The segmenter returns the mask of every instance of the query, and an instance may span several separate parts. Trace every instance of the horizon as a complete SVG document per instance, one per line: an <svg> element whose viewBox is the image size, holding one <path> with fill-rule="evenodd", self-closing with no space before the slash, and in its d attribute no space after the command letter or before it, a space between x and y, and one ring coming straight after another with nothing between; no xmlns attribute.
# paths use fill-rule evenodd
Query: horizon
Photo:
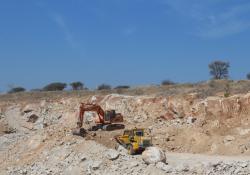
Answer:
<svg viewBox="0 0 250 175"><path fill-rule="evenodd" d="M164 80L170 80L181 83L205 81L210 79L208 64L216 60L229 61L230 65L229 71L230 79L237 80L246 79L246 75L250 72L250 55L248 49L250 42L250 2L243 0L236 2L232 0L205 0L201 2L197 0L192 0L188 2L184 0L158 0L154 1L138 0L116 1L118 0L103 1L99 0L89 1L76 0L71 2L66 1L30 0L23 2L16 0L0 1L0 17L1 21L0 34L0 57L1 61L0 78L0 92L8 92L8 86L21 86L29 90L43 87L51 82L59 82L70 83L74 81L82 81L86 87L92 89L103 83L108 84L114 87L119 85L140 86L154 84L159 84Z"/></svg>

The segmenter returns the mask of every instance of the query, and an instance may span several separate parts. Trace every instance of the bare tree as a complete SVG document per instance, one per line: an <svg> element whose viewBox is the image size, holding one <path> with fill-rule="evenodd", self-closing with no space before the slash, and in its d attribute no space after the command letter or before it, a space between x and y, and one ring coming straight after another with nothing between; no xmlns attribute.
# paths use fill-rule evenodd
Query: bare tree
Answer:
<svg viewBox="0 0 250 175"><path fill-rule="evenodd" d="M230 66L230 63L228 62L219 61L215 61L209 64L210 74L212 77L213 75L213 79L227 79L229 76L229 70L228 70Z"/></svg>

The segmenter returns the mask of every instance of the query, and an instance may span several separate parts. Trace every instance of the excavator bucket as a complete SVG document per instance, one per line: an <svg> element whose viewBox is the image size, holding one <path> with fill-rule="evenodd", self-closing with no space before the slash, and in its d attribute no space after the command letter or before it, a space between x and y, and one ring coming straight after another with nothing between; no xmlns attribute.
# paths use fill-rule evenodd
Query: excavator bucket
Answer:
<svg viewBox="0 0 250 175"><path fill-rule="evenodd" d="M77 128L72 130L72 134L75 135L79 136L84 137L87 135L87 131L83 128Z"/></svg>

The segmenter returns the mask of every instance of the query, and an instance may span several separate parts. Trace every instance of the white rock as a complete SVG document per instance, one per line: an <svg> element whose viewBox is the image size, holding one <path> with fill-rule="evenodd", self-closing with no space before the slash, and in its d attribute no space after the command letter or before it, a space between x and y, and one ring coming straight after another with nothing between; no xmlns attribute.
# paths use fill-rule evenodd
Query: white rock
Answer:
<svg viewBox="0 0 250 175"><path fill-rule="evenodd" d="M196 120L196 118L192 117L188 117L187 120L187 124L193 124Z"/></svg>
<svg viewBox="0 0 250 175"><path fill-rule="evenodd" d="M86 155L82 154L78 155L78 156L80 160L81 161L85 161L87 159Z"/></svg>
<svg viewBox="0 0 250 175"><path fill-rule="evenodd" d="M92 169L95 170L99 169L102 163L102 161L94 161L91 165Z"/></svg>
<svg viewBox="0 0 250 175"><path fill-rule="evenodd" d="M166 156L165 154L160 148L156 147L148 147L142 154L142 158L145 163L148 164L155 164L159 162L164 162L165 164L166 160Z"/></svg>
<svg viewBox="0 0 250 175"><path fill-rule="evenodd" d="M111 149L109 149L105 151L105 157L110 160L116 160L119 156L120 155L118 151Z"/></svg>

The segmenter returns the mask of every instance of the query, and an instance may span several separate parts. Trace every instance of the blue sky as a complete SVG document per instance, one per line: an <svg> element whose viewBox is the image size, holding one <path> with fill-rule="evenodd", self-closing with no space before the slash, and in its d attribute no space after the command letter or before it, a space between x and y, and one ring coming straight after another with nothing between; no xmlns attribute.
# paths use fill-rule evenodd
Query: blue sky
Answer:
<svg viewBox="0 0 250 175"><path fill-rule="evenodd" d="M230 75L232 79L244 79L246 74L250 71L250 56L249 52L250 40L250 0L113 0L27 0L23 1L17 0L0 0L0 58L1 62L0 73L0 90L5 91L9 85L23 86L29 89L42 87L48 83L57 81L68 82L79 80L85 83L89 87L93 88L102 83L107 83L114 86L122 84L134 85L157 84L166 78L179 82L193 82L209 79L208 64L214 60L223 60L231 62Z"/></svg>

